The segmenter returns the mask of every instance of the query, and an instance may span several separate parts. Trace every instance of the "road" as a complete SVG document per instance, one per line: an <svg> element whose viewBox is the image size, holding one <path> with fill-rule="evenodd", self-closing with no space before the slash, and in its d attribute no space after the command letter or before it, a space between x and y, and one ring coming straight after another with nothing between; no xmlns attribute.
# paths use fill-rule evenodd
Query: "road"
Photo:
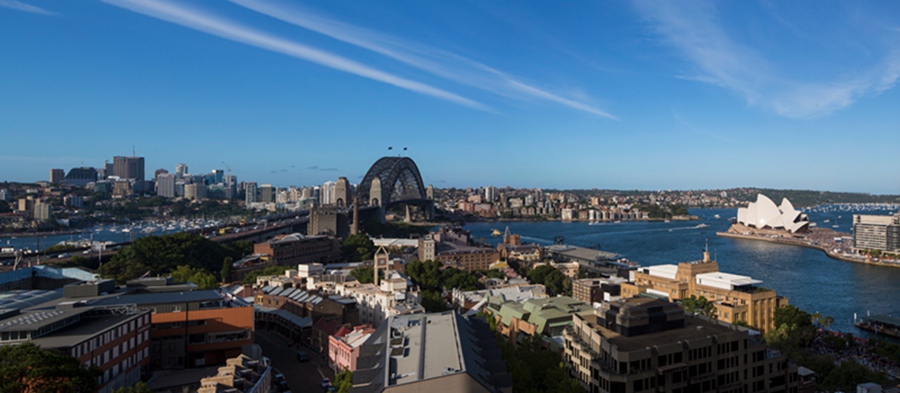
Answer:
<svg viewBox="0 0 900 393"><path fill-rule="evenodd" d="M264 356L269 357L275 369L286 377L291 391L295 393L304 392L318 392L323 391L320 384L322 378L326 377L333 381L334 373L327 365L327 359L306 349L311 358L309 362L298 362L296 358L296 349L289 347L288 342L285 338L273 332L258 329L254 334L256 343L262 347Z"/></svg>

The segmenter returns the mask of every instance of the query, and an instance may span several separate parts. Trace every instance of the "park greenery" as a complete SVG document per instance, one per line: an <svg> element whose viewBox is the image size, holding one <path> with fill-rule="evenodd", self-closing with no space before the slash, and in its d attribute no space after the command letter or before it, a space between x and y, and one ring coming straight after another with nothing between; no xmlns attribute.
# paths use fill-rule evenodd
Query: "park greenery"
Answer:
<svg viewBox="0 0 900 393"><path fill-rule="evenodd" d="M113 393L153 393L147 386L145 382L139 382L133 386L129 387L124 387L117 390Z"/></svg>
<svg viewBox="0 0 900 393"><path fill-rule="evenodd" d="M874 372L852 359L836 359L831 355L815 353L809 350L809 346L817 338L817 326L831 323L834 319L816 314L816 317L792 305L776 309L774 321L776 329L770 331L765 334L766 343L771 347L785 352L787 356L799 365L813 370L817 375L818 389L826 391L854 391L858 384L868 382L883 383L888 381L884 372ZM864 352L872 352L896 361L900 361L900 347L878 340L869 340L866 344L862 344L848 333L843 335L827 335L822 341L827 347L836 352L849 350L861 345L868 346L860 349Z"/></svg>
<svg viewBox="0 0 900 393"><path fill-rule="evenodd" d="M373 259L376 248L373 241L366 234L348 235L342 245L341 250L345 261L356 262Z"/></svg>
<svg viewBox="0 0 900 393"><path fill-rule="evenodd" d="M196 268L186 265L180 265L169 274L174 282L189 282L197 285L199 289L214 289L218 287L218 282L215 276L209 272L201 268Z"/></svg>
<svg viewBox="0 0 900 393"><path fill-rule="evenodd" d="M44 350L32 343L27 342L19 345L12 345L0 346L0 392L82 392L87 393L96 391L98 387L97 379L103 373L95 366L88 368L83 365L75 358L52 350Z"/></svg>
<svg viewBox="0 0 900 393"><path fill-rule="evenodd" d="M164 275L175 271L181 266L203 270L208 273L221 271L222 264L226 257L239 258L252 252L252 244L248 242L236 242L228 244L220 244L198 235L187 233L178 233L169 235L144 237L136 240L130 245L119 250L113 258L98 269L100 275L107 278L114 278L118 284L122 284L128 280L140 277L146 274L155 275Z"/></svg>
<svg viewBox="0 0 900 393"><path fill-rule="evenodd" d="M644 204L640 205L633 205L632 209L648 212L649 219L665 219L677 216L688 216L689 212L686 206L678 204L672 204L664 206L653 204Z"/></svg>
<svg viewBox="0 0 900 393"><path fill-rule="evenodd" d="M444 292L455 288L466 291L484 288L476 276L465 271L451 267L445 267L440 261L427 260L423 261L414 261L405 266L404 271L411 281L417 285L421 291L422 305L428 313L447 310L447 305L442 296Z"/></svg>
<svg viewBox="0 0 900 393"><path fill-rule="evenodd" d="M567 277L558 269L548 264L537 267L528 271L526 276L531 283L544 285L551 296L556 295L571 295L571 280Z"/></svg>
<svg viewBox="0 0 900 393"><path fill-rule="evenodd" d="M246 276L242 279L241 284L252 284L256 282L258 277L265 276L282 275L288 270L292 268L288 266L284 266L277 265L271 266L261 269L248 272Z"/></svg>

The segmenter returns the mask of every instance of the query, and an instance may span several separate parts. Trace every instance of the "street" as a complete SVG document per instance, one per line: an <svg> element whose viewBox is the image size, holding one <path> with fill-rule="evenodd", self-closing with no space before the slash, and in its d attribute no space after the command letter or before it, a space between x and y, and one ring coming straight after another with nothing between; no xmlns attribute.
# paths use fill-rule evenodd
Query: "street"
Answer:
<svg viewBox="0 0 900 393"><path fill-rule="evenodd" d="M256 343L262 347L263 355L270 358L274 369L283 374L288 382L291 392L297 393L302 392L313 392L322 391L320 384L322 378L326 377L333 381L335 373L326 365L328 360L306 348L302 349L309 354L311 361L300 363L296 358L297 349L288 346L288 341L277 333L259 329L254 334Z"/></svg>

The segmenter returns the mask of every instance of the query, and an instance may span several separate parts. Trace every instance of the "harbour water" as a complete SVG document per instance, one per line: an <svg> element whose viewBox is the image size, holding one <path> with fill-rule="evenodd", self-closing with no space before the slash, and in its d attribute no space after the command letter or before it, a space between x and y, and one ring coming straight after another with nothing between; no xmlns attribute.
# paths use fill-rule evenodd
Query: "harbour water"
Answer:
<svg viewBox="0 0 900 393"><path fill-rule="evenodd" d="M820 250L756 241L718 237L714 233L726 230L730 225L729 218L736 216L736 209L692 209L690 213L699 216L699 221L677 222L627 222L595 224L576 222L544 222L472 223L465 226L475 238L496 244L500 238L490 236L493 229L504 230L508 224L511 233L521 234L523 242L551 245L555 236L564 236L566 244L603 249L648 266L700 259L702 251L708 241L710 251L719 264L721 271L750 276L763 281L762 286L776 290L778 294L789 298L789 302L811 313L816 311L836 319L830 328L869 337L871 333L857 329L853 324L854 313L861 317L867 313L900 315L900 269L845 262L829 258ZM828 227L846 233L850 233L853 210L826 207L808 211L811 221L822 227ZM888 214L897 210L884 210L865 211L865 214Z"/></svg>

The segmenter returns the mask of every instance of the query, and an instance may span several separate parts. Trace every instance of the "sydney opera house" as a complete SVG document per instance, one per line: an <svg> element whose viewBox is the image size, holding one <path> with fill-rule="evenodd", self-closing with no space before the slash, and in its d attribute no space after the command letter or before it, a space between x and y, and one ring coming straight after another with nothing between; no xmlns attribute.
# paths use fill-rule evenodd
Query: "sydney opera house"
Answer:
<svg viewBox="0 0 900 393"><path fill-rule="evenodd" d="M808 216L795 209L788 199L784 198L780 206L776 206L774 202L764 195L758 194L756 202L750 202L747 208L738 208L737 219L738 223L751 227L759 229L768 229L785 230L791 233L803 232L807 230L809 226L809 220Z"/></svg>

